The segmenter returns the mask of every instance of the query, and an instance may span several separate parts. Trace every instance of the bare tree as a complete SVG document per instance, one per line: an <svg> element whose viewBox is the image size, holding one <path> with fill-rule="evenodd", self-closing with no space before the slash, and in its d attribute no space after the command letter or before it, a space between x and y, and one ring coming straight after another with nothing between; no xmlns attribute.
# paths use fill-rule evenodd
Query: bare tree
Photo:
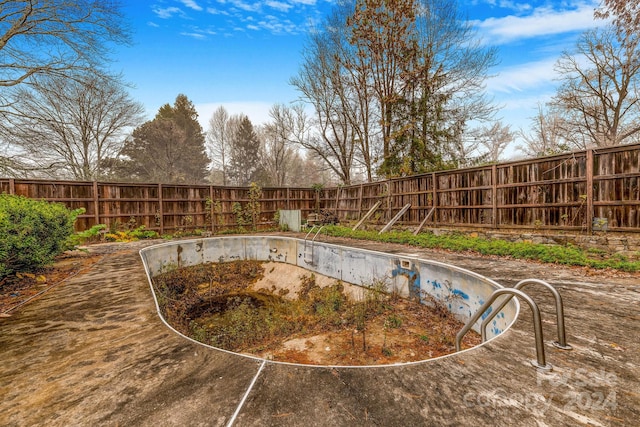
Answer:
<svg viewBox="0 0 640 427"><path fill-rule="evenodd" d="M575 53L563 53L556 66L562 83L551 104L563 116L564 138L570 141L578 148L583 149L587 146L609 146L627 143L634 140L640 131L640 39L620 39L614 28L607 27L604 29L585 32L578 41Z"/></svg>
<svg viewBox="0 0 640 427"><path fill-rule="evenodd" d="M473 136L464 136L460 135L460 137L449 141L447 145L448 156L439 156L439 162L438 169L442 170L460 168L471 167L479 164L483 161L485 156L481 154L480 149L481 145L479 140ZM402 173L408 175L412 174L414 165L410 165L401 170Z"/></svg>
<svg viewBox="0 0 640 427"><path fill-rule="evenodd" d="M356 146L355 147L354 162L364 169L368 183L373 181L378 160L384 157L382 153L385 147L383 143L384 139L379 113L374 102L374 92L369 83L369 71L363 56L354 55L343 51L337 55L344 63L344 69L340 77L337 93L339 97L341 108L350 124L355 137ZM347 50L354 48L340 43L341 48Z"/></svg>
<svg viewBox="0 0 640 427"><path fill-rule="evenodd" d="M468 122L489 120L495 109L485 97L483 83L487 70L495 63L496 49L486 49L477 39L471 25L458 15L456 4L446 0L405 0L393 2L381 0L353 0L339 3L322 27L311 35L305 51L303 66L299 74L291 83L303 93L303 99L315 107L320 138L310 141L319 145L318 153L323 157L331 152L330 162L340 166L336 172L344 181L348 165L349 182L354 164L363 166L370 181L375 170L388 176L423 172L447 166L458 159L451 159L455 144L468 140L464 135Z"/></svg>
<svg viewBox="0 0 640 427"><path fill-rule="evenodd" d="M353 48L342 60L346 68L360 76L365 86L370 86L375 97L380 119L383 144L383 157L387 159L390 155L391 145L396 119L394 110L401 99L399 88L403 77L402 73L407 70L407 62L413 60L417 54L417 35L415 29L417 3L413 0L402 0L394 2L388 2L384 0L364 0L355 2L354 11L346 20L349 43Z"/></svg>
<svg viewBox="0 0 640 427"><path fill-rule="evenodd" d="M221 171L221 184L225 186L228 184L228 168L231 139L233 131L228 112L223 106L220 106L213 114L209 121L209 128L206 134L206 147L210 158L212 162L212 170Z"/></svg>
<svg viewBox="0 0 640 427"><path fill-rule="evenodd" d="M350 184L357 139L350 120L349 112L345 110L343 102L345 88L340 73L341 66L335 55L334 42L330 32L316 32L311 34L310 38L303 54L303 64L297 76L289 81L302 93L302 100L312 105L314 110L314 119L309 119L301 106L297 106L295 142L305 149L312 151L329 167L344 184Z"/></svg>
<svg viewBox="0 0 640 427"><path fill-rule="evenodd" d="M497 163L504 152L511 142L513 142L515 138L515 133L511 129L509 125L503 125L500 121L496 121L490 126L483 126L475 131L475 137L479 142L481 146L485 149L484 159L489 162L493 163Z"/></svg>
<svg viewBox="0 0 640 427"><path fill-rule="evenodd" d="M321 159L319 159L315 153L309 151L305 153L297 152L296 155L297 159L293 163L293 167L291 173L291 185L301 187L311 187L315 185L331 185L335 186L339 184L331 170L326 167Z"/></svg>
<svg viewBox="0 0 640 427"><path fill-rule="evenodd" d="M13 86L30 81L31 77L56 76L74 77L79 70L95 72L103 62L108 53L109 43L125 44L130 42L129 30L123 23L123 18L118 1L106 0L20 0L0 0L0 88Z"/></svg>
<svg viewBox="0 0 640 427"><path fill-rule="evenodd" d="M569 143L564 138L564 130L566 127L563 123L563 119L554 111L545 111L543 106L539 104L537 115L531 118L532 123L530 132L525 132L521 129L519 133L524 142L524 145L520 145L516 148L521 151L528 157L538 157L557 154L571 150Z"/></svg>
<svg viewBox="0 0 640 427"><path fill-rule="evenodd" d="M30 87L21 85L12 88L12 96L15 100L11 107L3 112L4 120L0 124L0 134L15 150L19 150L24 159L18 168L55 177L69 177L81 180L92 180L101 178L104 159L115 156L122 147L127 133L142 120L143 106L131 99L121 83L115 78L105 78L91 74L80 74L76 73L71 80L61 76L40 76L32 78Z"/></svg>
<svg viewBox="0 0 640 427"><path fill-rule="evenodd" d="M274 104L268 113L272 120L258 130L259 138L264 146L261 155L262 168L266 177L265 182L266 185L284 186L292 183L291 179L292 173L296 163L301 163L301 159L297 152L293 143L296 123L295 111L281 104Z"/></svg>
<svg viewBox="0 0 640 427"><path fill-rule="evenodd" d="M25 163L23 155L15 152L16 151L12 149L7 145L0 156L0 175L7 177L26 178L37 176L38 172L33 170L33 165Z"/></svg>
<svg viewBox="0 0 640 427"><path fill-rule="evenodd" d="M417 10L414 33L415 53L403 62L401 94L402 101L397 108L397 124L393 140L395 157L385 159L387 164L382 167L392 174L411 174L447 168L473 161L468 155L478 150L473 129L468 127L471 122L485 122L492 119L496 108L485 94L484 81L490 68L496 64L497 51L493 48L485 48L471 24L459 12L456 2L445 0L415 0ZM397 157L410 159L408 169L397 169ZM463 144L472 144L468 148Z"/></svg>

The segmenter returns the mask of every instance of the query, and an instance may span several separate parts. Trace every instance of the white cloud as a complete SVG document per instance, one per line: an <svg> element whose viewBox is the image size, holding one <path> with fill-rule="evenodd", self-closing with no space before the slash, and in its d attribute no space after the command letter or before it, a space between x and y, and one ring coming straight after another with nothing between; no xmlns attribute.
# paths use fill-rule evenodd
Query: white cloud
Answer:
<svg viewBox="0 0 640 427"><path fill-rule="evenodd" d="M520 2L516 2L509 0L503 0L499 2L498 6L502 8L513 10L519 13L520 13L531 10L532 6L528 3L519 1Z"/></svg>
<svg viewBox="0 0 640 427"><path fill-rule="evenodd" d="M245 2L241 0L229 0L228 2L237 8L247 12L256 12L260 10L261 8L261 2L255 2L251 3Z"/></svg>
<svg viewBox="0 0 640 427"><path fill-rule="evenodd" d="M205 35L201 33L187 32L181 32L180 35L190 37L201 40L206 38L206 36Z"/></svg>
<svg viewBox="0 0 640 427"><path fill-rule="evenodd" d="M291 21L287 19L279 19L278 17L271 15L267 15L261 20L256 24L261 28L267 30L272 33L277 34L296 34L300 31L297 25Z"/></svg>
<svg viewBox="0 0 640 427"><path fill-rule="evenodd" d="M487 80L487 92L494 97L495 104L501 107L498 114L504 123L509 124L514 128L527 128L530 122L530 118L536 114L538 104L544 104L549 101L554 94L558 83L555 79L557 75L554 70L556 58L551 58L543 60L525 63L503 69L497 76Z"/></svg>
<svg viewBox="0 0 640 427"><path fill-rule="evenodd" d="M525 111L526 116L522 116L510 120L510 124L516 124L520 125L524 122L529 122L532 116L534 116L537 111L538 105L543 105L550 100L557 92L550 90L548 91L541 91L530 96L526 97L509 98L500 103L504 108L503 108L502 112L508 115L510 111L517 111L515 110Z"/></svg>
<svg viewBox="0 0 640 427"><path fill-rule="evenodd" d="M153 9L153 11L159 18L164 19L168 19L172 17L172 16L176 14L183 15L183 13L181 9L177 7L173 7L161 8L157 7Z"/></svg>
<svg viewBox="0 0 640 427"><path fill-rule="evenodd" d="M492 78L487 81L487 89L489 93L504 93L523 92L543 86L552 84L556 75L554 69L557 58L550 58L539 61L525 63L515 66L502 69L497 76Z"/></svg>
<svg viewBox="0 0 640 427"><path fill-rule="evenodd" d="M223 15L227 16L229 15L229 11L217 9L215 8L210 7L206 9L206 12L213 15Z"/></svg>
<svg viewBox="0 0 640 427"><path fill-rule="evenodd" d="M287 12L294 6L291 4L280 1L274 0L267 0L265 3L267 6L282 12Z"/></svg>
<svg viewBox="0 0 640 427"><path fill-rule="evenodd" d="M215 24L219 35L230 36L234 33L238 34L243 31L261 32L267 32L280 35L285 34L297 35L308 30L311 21L321 15L317 0L208 0L204 2L200 0L177 0L183 7L162 8L156 7L154 11L157 15L165 19L177 15L183 18L188 17L185 12L186 8L206 12L208 16L201 16L196 19L207 20L207 24L212 20L216 20ZM325 0L322 8L334 2L334 0ZM228 19L221 19L222 15ZM185 32L191 32L187 28Z"/></svg>
<svg viewBox="0 0 640 427"><path fill-rule="evenodd" d="M483 21L476 21L475 24L490 44L498 44L505 43L520 39L559 34L574 31L582 31L595 27L597 23L593 16L594 4L582 4L575 9L559 11L545 7L535 9L529 16L516 16L512 15L499 18L489 18Z"/></svg>
<svg viewBox="0 0 640 427"><path fill-rule="evenodd" d="M184 6L197 11L202 11L203 9L202 7L197 4L195 0L179 0Z"/></svg>

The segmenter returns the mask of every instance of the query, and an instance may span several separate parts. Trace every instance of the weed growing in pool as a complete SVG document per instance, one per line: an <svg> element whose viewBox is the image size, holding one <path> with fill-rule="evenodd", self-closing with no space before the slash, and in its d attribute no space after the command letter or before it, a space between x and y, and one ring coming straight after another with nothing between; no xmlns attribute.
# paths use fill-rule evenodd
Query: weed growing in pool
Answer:
<svg viewBox="0 0 640 427"><path fill-rule="evenodd" d="M235 261L198 265L166 271L153 279L154 287L163 316L176 329L198 341L228 350L253 353L258 352L279 352L284 342L294 338L313 337L325 334L332 337L332 343L343 342L348 345L339 347L339 357L350 360L355 358L367 363L374 357L399 358L398 340L412 339L411 348L427 348L426 343L417 338L421 335L437 336L442 333L454 333L462 327L451 315L440 313L426 315L420 310L430 310L423 305L401 298L395 293L388 293L389 285L385 279L376 280L362 288L361 293L352 299L346 296L344 284L337 280L329 286L319 287L313 274L301 276L295 296L290 294L289 289L255 289L251 286L266 272L264 263L253 261ZM450 337L437 339L430 343L437 347L437 355L453 351L453 341ZM435 315L432 330L416 329L430 323L430 317ZM440 326L445 316L454 326ZM340 342L338 336L351 338ZM430 355L432 350L424 350ZM407 331L399 330L406 327Z"/></svg>
<svg viewBox="0 0 640 427"><path fill-rule="evenodd" d="M402 321L401 317L397 316L398 315L392 313L385 321L385 326L388 328L396 329L402 326Z"/></svg>

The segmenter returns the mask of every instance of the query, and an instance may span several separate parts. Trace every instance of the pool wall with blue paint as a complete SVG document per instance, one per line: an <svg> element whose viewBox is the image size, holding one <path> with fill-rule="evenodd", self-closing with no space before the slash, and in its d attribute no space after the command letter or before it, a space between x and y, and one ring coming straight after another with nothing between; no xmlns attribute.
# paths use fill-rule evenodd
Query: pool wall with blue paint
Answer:
<svg viewBox="0 0 640 427"><path fill-rule="evenodd" d="M496 282L476 273L448 264L407 255L386 253L319 242L312 243L301 239L279 236L232 236L204 238L164 243L144 248L140 252L149 280L168 269L212 262L224 262L236 260L256 260L288 263L323 275L356 285L365 286L384 281L390 292L398 292L401 296L421 301L426 304L433 304L432 298L442 304L460 320L465 323L493 292L502 286ZM519 311L518 299L512 299L494 319L487 331L487 338L491 339L506 330L514 323ZM479 333L481 320L472 328Z"/></svg>

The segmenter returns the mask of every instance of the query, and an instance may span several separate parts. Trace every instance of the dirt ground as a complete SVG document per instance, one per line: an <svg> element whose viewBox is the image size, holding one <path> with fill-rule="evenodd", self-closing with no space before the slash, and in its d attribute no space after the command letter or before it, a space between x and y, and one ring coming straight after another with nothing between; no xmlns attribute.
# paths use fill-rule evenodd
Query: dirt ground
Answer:
<svg viewBox="0 0 640 427"><path fill-rule="evenodd" d="M6 317L23 305L45 293L66 280L88 270L94 264L100 260L100 256L93 255L85 251L76 250L63 253L58 257L53 265L30 272L19 273L6 277L0 281L0 316Z"/></svg>

